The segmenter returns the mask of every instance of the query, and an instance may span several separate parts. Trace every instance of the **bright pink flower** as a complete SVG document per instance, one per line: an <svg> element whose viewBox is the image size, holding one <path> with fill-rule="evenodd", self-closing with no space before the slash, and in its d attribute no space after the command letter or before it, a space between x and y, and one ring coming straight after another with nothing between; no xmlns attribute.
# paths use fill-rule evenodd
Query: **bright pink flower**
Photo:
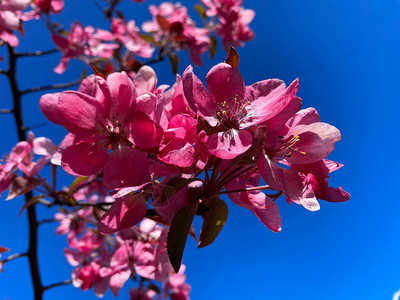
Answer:
<svg viewBox="0 0 400 300"><path fill-rule="evenodd" d="M75 287L79 287L83 290L87 290L93 287L94 294L99 297L103 297L107 289L108 285L108 278L103 278L100 274L101 265L96 261L92 261L90 264L80 267L75 268L72 273L72 282Z"/></svg>
<svg viewBox="0 0 400 300"><path fill-rule="evenodd" d="M185 265L181 265L180 269L178 273L171 273L165 281L164 279L163 286L164 293L163 297L169 297L174 300L188 300L190 299L189 295L190 289L191 291L191 286L185 282L186 280L186 276L184 273L185 269L186 269Z"/></svg>
<svg viewBox="0 0 400 300"><path fill-rule="evenodd" d="M140 37L139 33L139 29L136 25L134 20L129 21L126 25L124 20L120 18L113 18L111 23L112 29L110 29L119 42L120 42L125 46L128 51L132 52L133 55L145 58L149 58L153 55L154 49L150 44L150 43L145 41Z"/></svg>
<svg viewBox="0 0 400 300"><path fill-rule="evenodd" d="M189 56L195 65L202 65L201 55L208 50L210 45L209 30L207 29L196 27L194 22L188 16L186 7L179 4L164 2L158 7L151 5L149 7L150 12L153 16L153 21L144 22L142 26L143 31L151 33L157 42L161 42L166 43L171 42L176 49L189 49Z"/></svg>
<svg viewBox="0 0 400 300"><path fill-rule="evenodd" d="M58 13L62 11L64 7L64 1L62 0L34 0L34 3L39 7L41 11L47 13L51 12L54 13Z"/></svg>
<svg viewBox="0 0 400 300"><path fill-rule="evenodd" d="M260 220L265 225L270 229L275 232L281 231L281 219L278 206L273 199L269 197L261 191L242 191L244 192L229 193L228 195L231 200L238 205L251 210ZM247 188L257 187L260 182L261 176L253 170L242 176L231 181L225 186L226 190L243 190Z"/></svg>
<svg viewBox="0 0 400 300"><path fill-rule="evenodd" d="M12 32L15 30L22 30L22 11L29 6L30 0L4 0L0 2L0 39L7 43L13 47L17 47L19 43L17 36Z"/></svg>
<svg viewBox="0 0 400 300"><path fill-rule="evenodd" d="M317 201L309 201L303 197L303 181L298 171L279 166L278 163L283 165L298 164L310 164L321 160L328 156L334 148L335 143L341 139L341 134L335 127L325 123L320 122L320 118L317 112L312 107L307 109L301 110L288 120L281 129L278 137L267 144L260 155L258 164L260 172L265 180L273 189L284 191L287 197L294 201L300 201L307 209L314 210L318 209Z"/></svg>
<svg viewBox="0 0 400 300"><path fill-rule="evenodd" d="M76 20L71 26L68 38L58 35L53 34L52 38L57 47L64 53L58 66L53 70L57 73L61 74L66 70L68 62L73 58L80 58L85 59L95 57L110 58L114 49L118 48L117 44L111 42L115 39L112 34L107 31L100 29L94 29L93 27L89 26L85 28ZM105 43L110 41L111 43Z"/></svg>
<svg viewBox="0 0 400 300"><path fill-rule="evenodd" d="M317 198L331 202L343 202L350 199L350 194L345 191L340 187L336 188L329 187L328 184L329 173L337 170L343 166L336 162L325 159L309 164L290 164L290 169L297 171L301 174L302 182L303 182L302 197L300 200L293 200L287 197L287 201L292 201L302 205L311 210L319 210L319 205Z"/></svg>
<svg viewBox="0 0 400 300"><path fill-rule="evenodd" d="M213 17L218 16L219 23L215 27L215 31L223 40L223 47L227 52L231 46L235 47L244 45L244 42L251 41L254 37L254 32L250 29L248 25L253 19L255 15L254 11L250 9L243 9L241 0L202 0L201 2L207 7L206 12L206 16Z"/></svg>
<svg viewBox="0 0 400 300"><path fill-rule="evenodd" d="M212 68L208 73L206 77L206 81L209 93L195 74L191 66L186 69L183 75L183 87L186 98L190 106L196 113L207 121L210 126L214 127L213 133L209 136L207 143L208 151L212 154L220 158L227 159L231 159L243 153L251 147L253 140L253 136L250 132L246 130L250 126L259 124L268 120L281 112L292 99L297 91L298 85L298 80L296 80L286 89L285 85L282 81L273 79L259 82L247 87L245 87L241 74L237 69L225 63L220 63Z"/></svg>
<svg viewBox="0 0 400 300"><path fill-rule="evenodd" d="M124 73L115 73L108 76L107 81L97 76L91 90L89 84L84 90L91 93L91 96L80 92L67 91L60 94L57 102L51 97L41 97L41 107L45 115L61 124L75 136L73 145L65 148L62 154L62 166L68 172L84 176L92 175L103 169L105 184L112 188L142 185L147 180L149 175L148 170L149 162L145 153L135 148L148 149L158 147L162 133L161 128L145 113L135 110L136 102L136 92L132 81Z"/></svg>

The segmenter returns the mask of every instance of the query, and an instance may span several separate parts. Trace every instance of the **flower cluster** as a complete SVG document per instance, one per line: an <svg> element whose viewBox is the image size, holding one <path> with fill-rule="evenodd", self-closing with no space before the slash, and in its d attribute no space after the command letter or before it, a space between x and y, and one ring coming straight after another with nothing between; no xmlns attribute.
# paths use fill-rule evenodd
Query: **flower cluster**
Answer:
<svg viewBox="0 0 400 300"><path fill-rule="evenodd" d="M11 199L27 192L42 182L39 177L36 176L39 172L50 160L57 151L57 148L50 139L43 137L35 138L32 132L30 132L28 140L17 143L10 153L5 159L5 163L0 165L0 194L8 189L11 184L11 189L7 199ZM38 160L34 161L35 154L41 156ZM22 176L18 176L18 170L22 172Z"/></svg>
<svg viewBox="0 0 400 300"><path fill-rule="evenodd" d="M7 43L13 47L17 47L19 43L17 36L14 33L15 30L20 30L22 33L22 11L28 7L30 3L30 0L4 0L0 2L0 42L3 41Z"/></svg>
<svg viewBox="0 0 400 300"><path fill-rule="evenodd" d="M254 37L254 32L250 29L248 25L253 19L255 15L254 11L250 9L244 9L242 6L242 0L200 0L205 5L206 9L205 14L210 17L218 17L219 23L216 24L215 29L216 34L222 38L223 42L223 46L226 51L231 47L243 46L245 42L252 40Z"/></svg>
<svg viewBox="0 0 400 300"><path fill-rule="evenodd" d="M60 212L55 215L55 219L61 222L56 230L56 234L67 234L68 247L63 250L69 264L74 267L72 274L72 282L74 286L84 290L92 289L98 297L103 297L109 286L114 295L118 296L120 290L130 278L140 279L140 286L130 291L131 299L142 299L146 295L145 299L168 298L189 299L190 286L185 281L186 277L184 273L185 268L183 264L178 274L174 272L168 258L166 250L167 227L158 225L155 221L146 218L141 221L140 225L131 227L121 231L117 235L104 237L92 224L97 223L94 214L95 205L102 201L108 201L111 205L114 200L110 197L103 199L94 193L87 201L87 196L90 192L88 187L79 188L72 196L77 202L77 206L83 203L94 205L66 212Z"/></svg>
<svg viewBox="0 0 400 300"><path fill-rule="evenodd" d="M301 109L301 100L296 94L300 82L296 79L288 87L279 79L268 79L246 86L237 67L238 58L233 50L228 57L227 63L221 63L213 67L206 76L207 89L189 66L172 87L158 86L155 72L149 67L142 67L132 81L125 73L112 73L107 78L91 75L83 81L78 91L67 91L60 93L43 95L40 102L41 109L49 120L65 127L69 132L59 148L60 164L68 173L78 176L95 176L107 188L113 191L114 201L98 221L98 230L105 235L128 230L145 218L151 207L163 223L170 225L168 236L168 255L175 271L179 270L181 257L177 245L185 241L195 214L203 216L204 222L198 247L207 246L215 239L225 223L228 212L225 202L219 196L226 193L234 203L250 210L270 229L277 232L281 230L281 220L276 199L284 195L287 201L303 205L308 210L319 210L318 199L334 202L347 201L351 196L341 188L328 187L329 174L343 166L326 158L341 138L340 132L334 126L321 122L318 114L314 108ZM262 178L267 185L259 185Z"/></svg>

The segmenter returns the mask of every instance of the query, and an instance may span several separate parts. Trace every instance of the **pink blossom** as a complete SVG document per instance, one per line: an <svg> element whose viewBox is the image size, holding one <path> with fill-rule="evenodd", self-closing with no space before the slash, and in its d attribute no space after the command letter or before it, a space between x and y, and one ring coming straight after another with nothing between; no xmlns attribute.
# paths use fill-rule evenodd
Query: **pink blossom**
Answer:
<svg viewBox="0 0 400 300"><path fill-rule="evenodd" d="M149 7L150 12L153 16L153 21L148 21L142 24L143 31L152 33L157 42L161 41L165 43L171 42L176 49L188 49L190 57L195 65L202 65L201 55L208 50L210 44L209 33L209 29L200 28L196 27L194 22L188 16L186 7L179 4L173 4L168 2L164 2L158 7L151 5Z"/></svg>
<svg viewBox="0 0 400 300"><path fill-rule="evenodd" d="M4 0L0 2L0 39L7 43L13 47L17 47L19 43L18 39L13 32L15 30L22 30L22 26L21 11L29 6L30 0Z"/></svg>
<svg viewBox="0 0 400 300"><path fill-rule="evenodd" d="M53 34L52 38L57 47L64 53L58 66L53 70L57 73L61 74L66 70L68 62L73 58L90 59L94 57L110 58L114 49L118 48L118 44L112 43L114 36L107 31L100 29L94 29L93 27L89 26L85 28L76 20L71 26L70 33L67 38L60 35Z"/></svg>
<svg viewBox="0 0 400 300"><path fill-rule="evenodd" d="M93 261L87 265L75 268L72 273L72 282L75 287L79 287L83 290L87 290L93 287L94 293L99 297L103 297L107 289L108 285L108 279L100 276L100 272L101 266L97 261Z"/></svg>
<svg viewBox="0 0 400 300"><path fill-rule="evenodd" d="M182 300L188 300L190 299L189 295L190 289L191 291L191 286L185 282L186 280L186 276L184 273L185 269L186 269L185 265L181 265L181 267L178 273L171 273L165 281L164 279L163 285L164 295L162 296L166 297L170 296L171 299Z"/></svg>
<svg viewBox="0 0 400 300"><path fill-rule="evenodd" d="M309 164L290 164L291 169L299 172L301 175L303 186L301 200L293 200L287 197L287 201L292 201L302 205L308 209L313 210L319 210L319 205L317 199L325 200L331 202L343 202L350 199L350 194L345 191L340 187L336 188L329 187L327 179L330 178L328 174L341 168L344 165L325 159Z"/></svg>
<svg viewBox="0 0 400 300"><path fill-rule="evenodd" d="M243 9L241 0L202 0L202 3L207 7L206 11L206 15L211 17L218 16L219 23L215 27L216 34L223 38L223 46L226 51L231 47L243 46L245 42L252 40L254 37L254 32L250 29L248 25L253 19L255 15L254 11L250 9Z"/></svg>
<svg viewBox="0 0 400 300"><path fill-rule="evenodd" d="M260 220L265 225L270 229L275 232L281 231L281 219L278 206L273 199L269 197L261 191L244 191L240 192L230 193L228 195L234 203L240 206L251 210ZM261 176L253 170L242 176L231 181L225 186L227 190L243 190L247 188L257 187L260 182Z"/></svg>
<svg viewBox="0 0 400 300"><path fill-rule="evenodd" d="M127 50L131 52L133 55L145 58L149 58L153 55L154 49L150 44L150 43L145 41L140 37L139 33L139 29L136 25L134 20L130 20L126 25L124 20L120 18L112 18L112 27L111 31L120 43L121 43L125 46Z"/></svg>
<svg viewBox="0 0 400 300"><path fill-rule="evenodd" d="M326 158L334 148L335 143L341 139L340 131L328 124L320 122L320 118L317 112L312 107L298 112L293 116L282 126L279 136L268 143L263 150L258 162L260 173L269 185L276 190L283 190L288 198L294 201L299 201L308 209L316 211L319 207L317 200L308 200L303 197L303 180L299 173L295 170L282 167L278 164L285 165L296 164L311 164Z"/></svg>
<svg viewBox="0 0 400 300"><path fill-rule="evenodd" d="M113 188L132 186L137 186L148 180L148 168L149 162L145 153L136 148L149 149L158 147L162 132L161 128L145 113L135 110L136 102L136 92L132 81L124 73L115 73L108 76L107 81L97 76L91 90L89 85L84 89L89 95L79 92L68 91L60 94L57 102L51 97L41 97L41 107L46 116L62 125L75 136L73 144L63 150L61 164L67 172L84 176L91 175L103 170L105 184ZM138 172L132 172L133 169L141 170Z"/></svg>
<svg viewBox="0 0 400 300"><path fill-rule="evenodd" d="M243 153L251 147L253 139L252 134L246 129L251 126L259 124L268 120L281 112L284 108L292 99L297 91L298 85L297 79L286 89L285 85L282 81L273 79L259 82L247 87L245 87L241 74L237 69L225 63L220 63L212 68L208 73L206 79L209 93L195 74L191 66L186 69L183 75L183 85L184 93L189 104L196 113L207 121L210 126L214 127L207 141L207 148L210 153L220 158L227 159L231 159Z"/></svg>
<svg viewBox="0 0 400 300"><path fill-rule="evenodd" d="M34 0L34 3L39 7L42 12L46 13L50 12L54 13L58 13L62 11L64 7L64 1L62 0Z"/></svg>

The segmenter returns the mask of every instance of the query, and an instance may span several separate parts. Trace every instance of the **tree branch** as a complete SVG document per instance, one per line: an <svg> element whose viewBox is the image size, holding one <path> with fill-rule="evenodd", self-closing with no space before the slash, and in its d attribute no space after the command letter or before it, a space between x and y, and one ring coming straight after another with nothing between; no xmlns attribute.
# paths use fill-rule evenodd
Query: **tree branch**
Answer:
<svg viewBox="0 0 400 300"><path fill-rule="evenodd" d="M29 261L31 277L34 293L34 300L42 300L44 289L41 280L39 268L37 248L38 232L38 224L36 214L36 205L32 205L27 208L29 231L29 243L27 255ZM13 112L19 141L26 140L26 130L23 119L22 114L21 96L22 96L17 84L16 67L17 55L13 47L7 44L9 59L9 70L7 74L13 98ZM28 202L33 196L32 192L25 193L25 201Z"/></svg>
<svg viewBox="0 0 400 300"><path fill-rule="evenodd" d="M3 260L0 260L0 262L2 262L4 264L15 259L22 257L26 257L27 255L27 253L16 253L18 254L14 254L9 256Z"/></svg>
<svg viewBox="0 0 400 300"><path fill-rule="evenodd" d="M64 281L52 284L44 287L44 290L46 290L56 287L66 285L68 285L72 283L72 280L70 279L66 280L64 280Z"/></svg>
<svg viewBox="0 0 400 300"><path fill-rule="evenodd" d="M58 52L60 50L56 49L52 49L50 50L41 51L37 51L22 53L18 53L17 52L16 57L25 57L38 56L42 56Z"/></svg>
<svg viewBox="0 0 400 300"><path fill-rule="evenodd" d="M63 89L78 85L81 83L81 80L72 81L72 82L56 84L44 86L40 86L21 91L21 95L23 95L29 93L45 90L58 89Z"/></svg>

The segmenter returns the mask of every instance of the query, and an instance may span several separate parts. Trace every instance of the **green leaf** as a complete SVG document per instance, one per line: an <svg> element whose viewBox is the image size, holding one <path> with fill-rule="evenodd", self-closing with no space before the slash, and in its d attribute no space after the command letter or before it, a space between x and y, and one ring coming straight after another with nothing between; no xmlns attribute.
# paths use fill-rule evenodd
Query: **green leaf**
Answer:
<svg viewBox="0 0 400 300"><path fill-rule="evenodd" d="M180 209L175 215L171 223L167 238L167 251L170 262L172 266L176 273L179 271L181 264L184 250L186 242L195 214L198 205L189 205Z"/></svg>
<svg viewBox="0 0 400 300"><path fill-rule="evenodd" d="M171 65L172 71L175 75L176 74L178 73L179 62L179 58L177 54L173 53L174 54L170 54L168 55Z"/></svg>
<svg viewBox="0 0 400 300"><path fill-rule="evenodd" d="M210 58L212 58L216 55L217 51L217 42L216 38L212 35L210 38L210 43L211 41L210 47L210 51L209 49L210 54Z"/></svg>
<svg viewBox="0 0 400 300"><path fill-rule="evenodd" d="M230 47L228 55L225 61L228 64L235 68L238 68L239 61L239 57L238 53L235 48L231 47Z"/></svg>
<svg viewBox="0 0 400 300"><path fill-rule="evenodd" d="M81 176L83 177L78 177L74 180L69 188L67 195L68 200L74 205L76 205L76 202L72 196L76 189L78 185L88 178L89 177Z"/></svg>
<svg viewBox="0 0 400 300"><path fill-rule="evenodd" d="M142 40L145 40L143 41L154 43L155 41L153 36L148 34L141 34L140 36Z"/></svg>
<svg viewBox="0 0 400 300"><path fill-rule="evenodd" d="M225 224L228 216L228 208L225 202L218 198L212 198L211 203L210 210L206 212L203 216L204 220L200 235L200 241L197 248L201 248L210 245L214 241Z"/></svg>
<svg viewBox="0 0 400 300"><path fill-rule="evenodd" d="M204 21L206 18L205 8L199 4L195 4L197 5L194 5L194 9L198 12L202 20Z"/></svg>

